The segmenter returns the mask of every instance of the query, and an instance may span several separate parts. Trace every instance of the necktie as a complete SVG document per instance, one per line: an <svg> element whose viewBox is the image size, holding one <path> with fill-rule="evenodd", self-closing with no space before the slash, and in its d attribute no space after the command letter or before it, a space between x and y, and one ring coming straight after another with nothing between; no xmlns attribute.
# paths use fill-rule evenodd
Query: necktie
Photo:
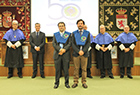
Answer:
<svg viewBox="0 0 140 95"><path fill-rule="evenodd" d="M38 39L38 34L39 34L37 31L37 37Z"/></svg>
<svg viewBox="0 0 140 95"><path fill-rule="evenodd" d="M80 32L80 37L82 35L82 31L78 31Z"/></svg>
<svg viewBox="0 0 140 95"><path fill-rule="evenodd" d="M63 44L60 44L60 48L62 49L63 48Z"/></svg>
<svg viewBox="0 0 140 95"><path fill-rule="evenodd" d="M82 31L78 31L80 32L80 36L82 36ZM80 46L80 50L82 50L82 46Z"/></svg>
<svg viewBox="0 0 140 95"><path fill-rule="evenodd" d="M63 44L60 43L60 47L63 48ZM61 33L61 38L63 35L63 33Z"/></svg>
<svg viewBox="0 0 140 95"><path fill-rule="evenodd" d="M63 35L63 33L61 33L61 38Z"/></svg>

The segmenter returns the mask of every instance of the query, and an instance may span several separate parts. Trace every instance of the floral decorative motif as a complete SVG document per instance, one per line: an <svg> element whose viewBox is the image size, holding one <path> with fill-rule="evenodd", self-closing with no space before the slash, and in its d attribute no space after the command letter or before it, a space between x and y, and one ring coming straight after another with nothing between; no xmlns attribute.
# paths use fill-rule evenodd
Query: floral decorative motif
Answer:
<svg viewBox="0 0 140 95"><path fill-rule="evenodd" d="M131 28L133 28L134 31L135 29L139 26L135 24L137 23L130 22Z"/></svg>
<svg viewBox="0 0 140 95"><path fill-rule="evenodd" d="M115 13L111 11L113 10L111 8L110 6L107 10L104 10L108 13L107 14L113 15Z"/></svg>
<svg viewBox="0 0 140 95"><path fill-rule="evenodd" d="M3 8L3 7L10 8L15 8L15 13L17 10L17 14L12 14L11 18L13 19L14 17L17 21L18 19L19 25L19 29L21 29L25 35L25 36L27 40L29 35L30 37L29 33L30 35L30 0L0 0L0 7ZM5 30L0 30L0 39L1 41L4 34L7 30L5 27ZM0 28L3 28L4 29L3 25L1 23L2 20L1 17L5 16L1 13L0 12Z"/></svg>
<svg viewBox="0 0 140 95"><path fill-rule="evenodd" d="M130 15L134 16L134 14L137 14L138 8L137 10L134 6L133 9L131 9Z"/></svg>
<svg viewBox="0 0 140 95"><path fill-rule="evenodd" d="M107 25L105 27L110 30L111 30L112 26L113 26L113 22L111 20L109 24L108 22Z"/></svg>
<svg viewBox="0 0 140 95"><path fill-rule="evenodd" d="M116 19L124 19L126 20L125 23L130 26L130 32L133 32L138 39L139 41L140 39L140 27L139 29L140 25L139 23L140 5L140 1L138 0L100 0L99 3L99 25L104 24L106 28L106 32L108 32L112 37L116 37L121 33L123 32L123 29L121 29L117 28ZM115 10L118 8L122 8L121 7L126 9L127 11L126 13L122 15L120 14L118 18L118 14Z"/></svg>

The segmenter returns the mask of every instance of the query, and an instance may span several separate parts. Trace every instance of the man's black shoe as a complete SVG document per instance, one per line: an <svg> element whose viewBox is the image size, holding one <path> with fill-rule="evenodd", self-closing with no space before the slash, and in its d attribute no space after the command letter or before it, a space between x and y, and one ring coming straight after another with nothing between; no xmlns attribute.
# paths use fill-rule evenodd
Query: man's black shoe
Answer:
<svg viewBox="0 0 140 95"><path fill-rule="evenodd" d="M86 76L89 78L94 78L91 76Z"/></svg>
<svg viewBox="0 0 140 95"><path fill-rule="evenodd" d="M10 78L14 76L13 75L10 75L6 78Z"/></svg>
<svg viewBox="0 0 140 95"><path fill-rule="evenodd" d="M124 78L124 75L121 75L120 78Z"/></svg>
<svg viewBox="0 0 140 95"><path fill-rule="evenodd" d="M109 76L109 78L114 79L114 77L113 76Z"/></svg>
<svg viewBox="0 0 140 95"><path fill-rule="evenodd" d="M55 84L54 89L57 89L59 85Z"/></svg>
<svg viewBox="0 0 140 95"><path fill-rule="evenodd" d="M37 75L33 75L32 78L35 78L36 76Z"/></svg>
<svg viewBox="0 0 140 95"><path fill-rule="evenodd" d="M102 75L100 78L104 78L106 76Z"/></svg>
<svg viewBox="0 0 140 95"><path fill-rule="evenodd" d="M70 88L69 84L65 84L66 89L67 88Z"/></svg>
<svg viewBox="0 0 140 95"><path fill-rule="evenodd" d="M22 75L18 75L19 78L23 78L23 76Z"/></svg>
<svg viewBox="0 0 140 95"><path fill-rule="evenodd" d="M45 78L45 76L43 75L40 76L43 78Z"/></svg>
<svg viewBox="0 0 140 95"><path fill-rule="evenodd" d="M134 78L130 75L126 76L131 79L132 79Z"/></svg>

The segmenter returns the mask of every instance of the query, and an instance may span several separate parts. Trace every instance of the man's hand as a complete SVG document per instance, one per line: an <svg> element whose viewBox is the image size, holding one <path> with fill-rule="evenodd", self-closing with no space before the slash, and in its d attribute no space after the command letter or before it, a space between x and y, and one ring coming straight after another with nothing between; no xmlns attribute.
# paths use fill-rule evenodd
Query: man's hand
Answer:
<svg viewBox="0 0 140 95"><path fill-rule="evenodd" d="M57 54L62 55L63 55L64 52L65 54L66 50L64 49L60 49L60 52Z"/></svg>
<svg viewBox="0 0 140 95"><path fill-rule="evenodd" d="M40 47L36 47L35 49L36 51L40 51Z"/></svg>
<svg viewBox="0 0 140 95"><path fill-rule="evenodd" d="M103 51L104 51L104 48L102 47L99 48Z"/></svg>
<svg viewBox="0 0 140 95"><path fill-rule="evenodd" d="M109 48L104 48L104 51L105 53L108 49Z"/></svg>
<svg viewBox="0 0 140 95"><path fill-rule="evenodd" d="M126 48L124 49L125 53L128 52L129 52L130 48Z"/></svg>
<svg viewBox="0 0 140 95"><path fill-rule="evenodd" d="M99 48L104 52L105 52L109 49L107 48L105 48L101 47Z"/></svg>
<svg viewBox="0 0 140 95"><path fill-rule="evenodd" d="M57 53L60 55L63 55L63 53L61 52Z"/></svg>
<svg viewBox="0 0 140 95"><path fill-rule="evenodd" d="M81 56L85 54L84 53L81 49L79 52L80 57Z"/></svg>
<svg viewBox="0 0 140 95"><path fill-rule="evenodd" d="M11 45L12 48L15 49L16 49L16 46L15 45Z"/></svg>
<svg viewBox="0 0 140 95"><path fill-rule="evenodd" d="M60 52L65 53L67 51L64 49L60 49Z"/></svg>

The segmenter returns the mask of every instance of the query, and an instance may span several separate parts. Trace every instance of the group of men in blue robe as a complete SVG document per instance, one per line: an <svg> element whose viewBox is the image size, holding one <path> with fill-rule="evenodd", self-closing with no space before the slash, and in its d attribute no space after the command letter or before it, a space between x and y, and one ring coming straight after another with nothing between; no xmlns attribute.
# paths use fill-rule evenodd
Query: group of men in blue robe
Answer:
<svg viewBox="0 0 140 95"><path fill-rule="evenodd" d="M86 79L88 69L87 67L87 63L90 56L89 55L91 48L95 48L96 50L96 60L97 68L100 69L101 75L100 79L101 78L103 78L107 75L105 73L106 69L109 76L109 78L114 79L114 77L112 71L112 66L111 49L112 49L114 45L114 41L110 34L106 33L105 30L105 26L103 25L100 26L100 32L95 38L94 40L93 36L90 33L90 32L85 29L84 28L85 22L81 19L79 20L78 20L76 24L77 24L78 30L74 31L71 35L71 37L69 34L69 38L70 36L72 40L71 40L73 51L74 72L74 83L72 86L72 88L76 88L78 85L78 81L79 77L82 77L82 86L85 88L87 88ZM126 66L127 68L127 77L131 79L133 78L131 75L131 67L133 67L133 50L136 44L137 40L137 39L133 33L129 33L129 26L126 25L124 28L124 32L117 37L115 41L118 42L119 52L119 59L120 75L121 73L120 78L123 78L125 73L124 70ZM57 49L58 53L61 49L61 44L65 45L63 44L66 44L61 42L57 40L56 41L58 46L59 46L58 51ZM58 88L59 84L60 83L56 84L55 84L54 88ZM58 34L62 33L60 31L56 33ZM56 34L54 34L55 38L56 39L57 37ZM58 74L56 70L56 75L59 74L61 73L59 72ZM59 55L60 58L60 56L62 57L64 55ZM79 69L81 65L81 71ZM65 64L64 61L61 63ZM82 72L80 74L79 76L79 72ZM65 77L65 82L66 80L66 75ZM59 35L58 38L61 37ZM64 38L63 35L62 38ZM54 48L56 48L55 45ZM56 55L55 52L54 55ZM57 63L58 62L54 63L57 64ZM64 30L63 32L65 33ZM64 73L65 75L65 70ZM89 40L90 38L90 42ZM90 47L91 46L93 47ZM69 56L70 58L70 55Z"/></svg>
<svg viewBox="0 0 140 95"><path fill-rule="evenodd" d="M125 66L127 69L127 77L131 79L134 78L131 75L131 67L133 67L133 51L135 47L137 41L138 41L135 35L134 34L129 32L130 29L128 25L127 24L124 28L124 32L119 35L115 40L118 44L117 44L119 48L119 60L120 74L120 78L124 78L125 70ZM111 50L114 45L114 41L112 37L107 33L105 31L105 27L106 26L102 25L100 27L100 33L96 36L95 41L94 41L96 45L95 48L97 51L96 59L97 63L97 68L99 68L101 72L101 78L104 78L105 76L105 70L107 70L108 74L111 79L114 79L112 72L112 63L111 54Z"/></svg>
<svg viewBox="0 0 140 95"><path fill-rule="evenodd" d="M59 22L58 25L59 31L55 33L54 34L52 43L54 48L54 55L53 55L55 66L55 85L54 87L55 89L59 87L59 81L61 74L61 67L63 67L65 79L65 86L66 88L70 88L69 83L69 71L70 53L70 49L71 45L73 49L73 53L74 71L74 83L71 88L76 88L78 85L79 73L79 69L81 66L81 79L82 85L85 89L86 88L88 87L86 83L86 77L91 75L91 73L87 76L87 71L89 68L87 70L87 65L89 61L91 64L91 58L88 62L90 56L89 55L89 51L91 54L91 48L95 48L96 50L96 60L97 68L100 69L101 75L100 79L101 78L103 78L107 75L105 73L106 69L109 76L109 78L114 79L114 77L112 72L112 68L111 49L112 49L114 45L114 41L110 34L106 33L105 31L105 27L104 25L100 25L100 32L94 39L92 35L90 32L84 29L85 23L82 19L79 19L76 23L78 29L75 31L71 33L66 31L66 27L64 22ZM18 29L18 23L15 19L12 23L12 25L13 29L8 30L4 36L3 38L6 42L7 47L6 54L5 62L4 66L9 68L8 77L10 79L13 75L13 68L17 67L18 71L18 75L21 79L22 77L22 68L24 67L22 47L23 43L26 39L22 31ZM131 79L133 78L131 75L131 67L133 67L133 51L136 45L137 39L134 34L129 32L130 27L127 24L124 28L124 32L119 35L115 40L118 44L119 50L119 60L120 74L120 78L123 78L125 73L125 67L127 67L127 77ZM40 68L40 73L42 78L45 78L44 73L44 66L43 64L44 54L45 34L40 31L40 24L36 22L36 31L38 32L31 33L30 39L30 43L32 48L31 52L33 53L33 70L34 70L32 78L36 78L37 68L37 56L39 56ZM40 36L37 35L39 34Z"/></svg>

